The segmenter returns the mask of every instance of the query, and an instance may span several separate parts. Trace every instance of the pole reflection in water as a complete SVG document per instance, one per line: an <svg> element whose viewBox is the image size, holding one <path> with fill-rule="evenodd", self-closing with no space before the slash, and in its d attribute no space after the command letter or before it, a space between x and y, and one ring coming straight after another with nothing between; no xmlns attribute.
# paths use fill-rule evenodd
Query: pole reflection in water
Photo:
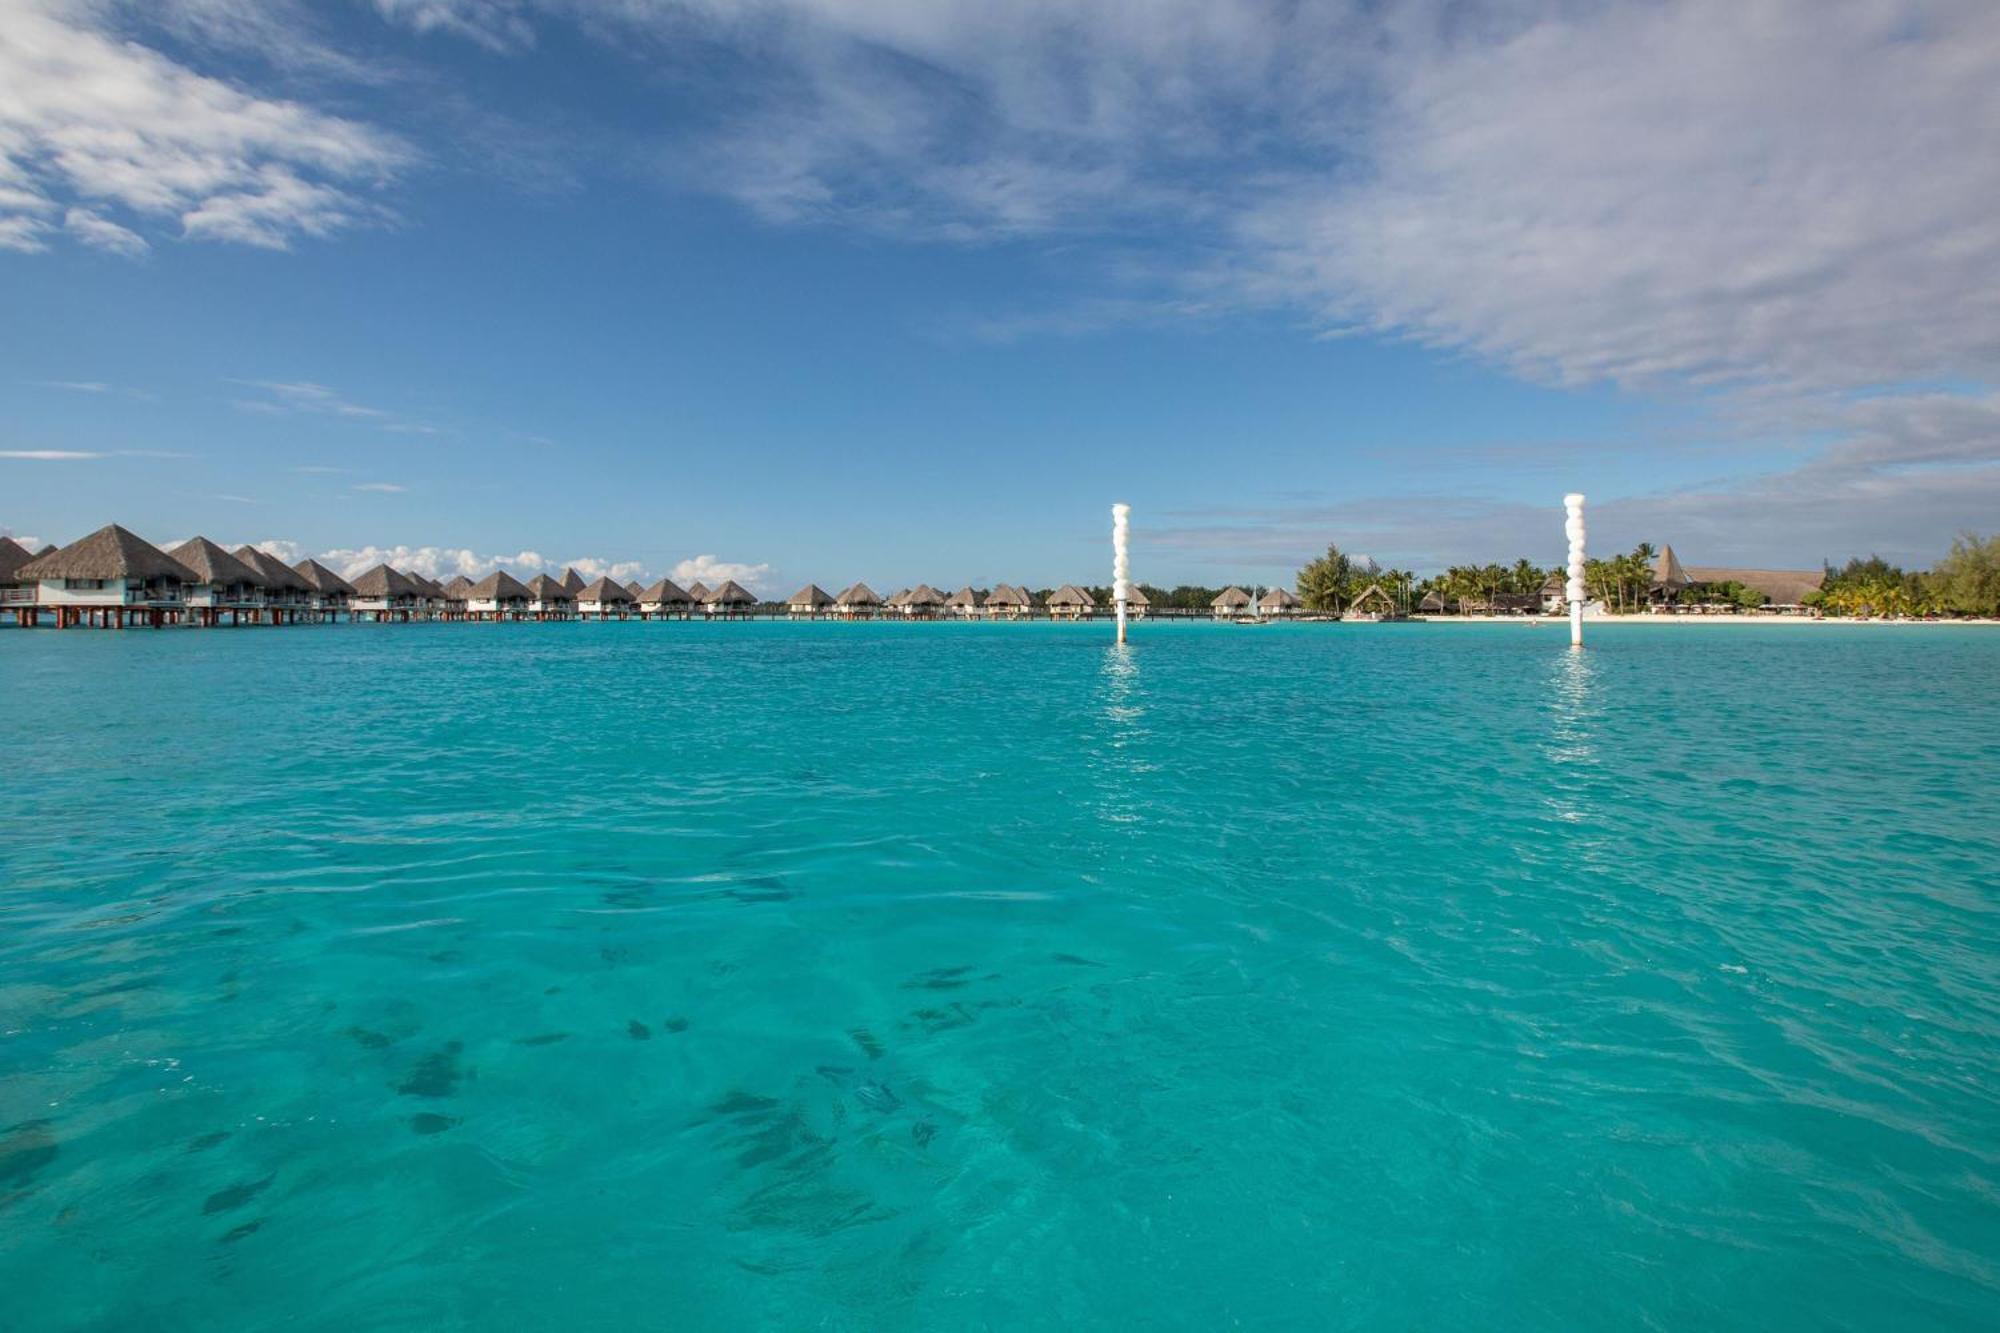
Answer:
<svg viewBox="0 0 2000 1333"><path fill-rule="evenodd" d="M1602 679L1596 656L1564 651L1551 657L1549 671L1553 726L1544 752L1557 768L1548 798L1561 819L1577 824L1592 818L1587 791L1601 764L1595 740L1596 724L1602 710Z"/></svg>
<svg viewBox="0 0 2000 1333"><path fill-rule="evenodd" d="M1131 790L1132 779L1152 769L1152 765L1141 757L1141 746L1148 734L1138 655L1128 643L1115 643L1105 649L1100 669L1103 739L1093 755L1102 817L1114 823L1136 823L1140 818Z"/></svg>

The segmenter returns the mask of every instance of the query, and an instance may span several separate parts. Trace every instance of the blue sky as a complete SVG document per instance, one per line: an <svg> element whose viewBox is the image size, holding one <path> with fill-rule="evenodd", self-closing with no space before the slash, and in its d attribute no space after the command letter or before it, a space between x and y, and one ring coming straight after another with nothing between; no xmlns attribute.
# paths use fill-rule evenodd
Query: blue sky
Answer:
<svg viewBox="0 0 2000 1333"><path fill-rule="evenodd" d="M0 0L0 530L62 541L114 519L163 541L199 533L353 563L384 556L439 572L575 562L634 573L734 574L761 587L1102 579L1110 502L1133 504L1135 574L1148 582L1278 580L1328 540L1421 571L1472 558L1560 557L1560 494L1589 492L1595 546L1671 541L1690 562L1801 565L1870 549L1920 562L2000 510L2000 306L1992 199L2000 197L2000 8L1958 3L1716 3L1277 5L1166 0L1154 6L583 0Z"/></svg>

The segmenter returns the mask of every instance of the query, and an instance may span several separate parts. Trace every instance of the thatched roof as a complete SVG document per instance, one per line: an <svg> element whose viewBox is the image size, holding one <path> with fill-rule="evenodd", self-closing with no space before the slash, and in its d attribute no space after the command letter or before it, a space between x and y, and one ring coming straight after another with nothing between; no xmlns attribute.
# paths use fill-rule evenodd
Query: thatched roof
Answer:
<svg viewBox="0 0 2000 1333"><path fill-rule="evenodd" d="M696 581L686 589L691 602L705 604L712 599L712 593L702 582Z"/></svg>
<svg viewBox="0 0 2000 1333"><path fill-rule="evenodd" d="M336 573L315 560L307 559L293 567L310 588L322 595L350 594L354 592L353 585Z"/></svg>
<svg viewBox="0 0 2000 1333"><path fill-rule="evenodd" d="M1138 584L1128 582L1127 599L1128 606L1145 607L1150 607L1150 602Z"/></svg>
<svg viewBox="0 0 2000 1333"><path fill-rule="evenodd" d="M267 552L250 545L244 545L232 552L236 558L257 572L264 587L278 590L297 591L312 591L311 585L293 569Z"/></svg>
<svg viewBox="0 0 2000 1333"><path fill-rule="evenodd" d="M1090 593L1074 585L1066 584L1052 592L1047 600L1047 605L1051 608L1070 608L1095 609L1096 603Z"/></svg>
<svg viewBox="0 0 2000 1333"><path fill-rule="evenodd" d="M1540 594L1544 597L1561 597L1566 593L1567 585L1566 573L1562 570L1557 570L1549 575L1540 589Z"/></svg>
<svg viewBox="0 0 2000 1333"><path fill-rule="evenodd" d="M409 577L385 564L379 564L351 581L351 587L355 596L371 599L388 599L397 597L421 595L421 590Z"/></svg>
<svg viewBox="0 0 2000 1333"><path fill-rule="evenodd" d="M574 594L580 591L586 586L584 578L572 567L567 567L564 572L560 581L567 590Z"/></svg>
<svg viewBox="0 0 2000 1333"><path fill-rule="evenodd" d="M1442 612L1448 609L1448 603L1446 599L1440 592L1434 590L1426 594L1419 602L1419 610L1426 612Z"/></svg>
<svg viewBox="0 0 2000 1333"><path fill-rule="evenodd" d="M33 553L9 538L0 537L0 582L12 582L16 572L21 566L36 558Z"/></svg>
<svg viewBox="0 0 2000 1333"><path fill-rule="evenodd" d="M445 597L445 591L442 585L430 577L415 571L405 571L405 576L417 589L422 596L432 599L441 599Z"/></svg>
<svg viewBox="0 0 2000 1333"><path fill-rule="evenodd" d="M1289 609L1299 606L1299 599L1288 590L1282 587L1273 587L1258 600L1259 609L1267 611Z"/></svg>
<svg viewBox="0 0 2000 1333"><path fill-rule="evenodd" d="M943 595L936 589L925 583L921 583L906 595L903 605L914 606L934 607L943 605L945 600Z"/></svg>
<svg viewBox="0 0 2000 1333"><path fill-rule="evenodd" d="M1824 582L1824 570L1778 570L1725 567L1687 567L1685 572L1694 584L1708 584L1739 583L1765 597L1774 605L1798 605L1807 593L1818 590Z"/></svg>
<svg viewBox="0 0 2000 1333"><path fill-rule="evenodd" d="M623 584L607 576L590 583L577 593L577 600L601 604L608 603L623 603L633 601L632 595Z"/></svg>
<svg viewBox="0 0 2000 1333"><path fill-rule="evenodd" d="M1670 545L1663 548L1655 562L1653 570L1653 587L1672 590L1686 587L1692 582Z"/></svg>
<svg viewBox="0 0 2000 1333"><path fill-rule="evenodd" d="M726 580L720 587L713 591L708 600L709 604L728 605L753 605L757 603L757 598L733 580Z"/></svg>
<svg viewBox="0 0 2000 1333"><path fill-rule="evenodd" d="M643 590L637 599L642 603L657 605L680 605L691 604L692 599L688 591L681 588L671 580L663 578L650 587Z"/></svg>
<svg viewBox="0 0 2000 1333"><path fill-rule="evenodd" d="M495 601L514 600L526 600L530 597L529 589L505 570L496 570L485 578L471 585L464 595L469 600Z"/></svg>
<svg viewBox="0 0 2000 1333"><path fill-rule="evenodd" d="M198 536L183 543L166 554L195 574L194 582L200 584L238 584L261 588L268 585L261 573L207 538Z"/></svg>
<svg viewBox="0 0 2000 1333"><path fill-rule="evenodd" d="M1246 609L1251 606L1252 600L1249 594L1240 588L1232 586L1227 588L1212 601L1211 608L1217 610L1231 610Z"/></svg>
<svg viewBox="0 0 2000 1333"><path fill-rule="evenodd" d="M630 580L623 585L631 598L636 601L641 597L645 590L642 584L635 580Z"/></svg>
<svg viewBox="0 0 2000 1333"><path fill-rule="evenodd" d="M530 580L527 586L532 598L541 601L554 602L573 601L574 597L566 585L560 580L544 572Z"/></svg>
<svg viewBox="0 0 2000 1333"><path fill-rule="evenodd" d="M787 605L793 607L804 606L814 608L830 605L833 599L816 584L808 584L787 598Z"/></svg>
<svg viewBox="0 0 2000 1333"><path fill-rule="evenodd" d="M20 568L15 576L24 582L45 579L159 579L189 583L205 581L170 556L124 528L113 523L69 545L40 556Z"/></svg>
<svg viewBox="0 0 2000 1333"><path fill-rule="evenodd" d="M900 608L907 602L910 590L906 588L896 591L884 600L885 607Z"/></svg>
<svg viewBox="0 0 2000 1333"><path fill-rule="evenodd" d="M1025 587L1002 583L995 586L988 594L985 605L990 609L997 607L1004 609L1020 608L1026 609L1032 606L1032 597Z"/></svg>
<svg viewBox="0 0 2000 1333"><path fill-rule="evenodd" d="M837 604L843 606L873 606L882 604L879 596L864 583L858 582L839 594L836 600Z"/></svg>
<svg viewBox="0 0 2000 1333"><path fill-rule="evenodd" d="M1395 610L1395 600L1377 583L1373 583L1352 599L1350 607L1357 612L1363 610L1366 603L1372 600L1379 600L1387 610Z"/></svg>
<svg viewBox="0 0 2000 1333"><path fill-rule="evenodd" d="M974 589L969 585L962 588L946 599L945 606L952 608L976 608L979 604L979 599Z"/></svg>
<svg viewBox="0 0 2000 1333"><path fill-rule="evenodd" d="M468 577L461 574L455 577L444 584L444 592L446 596L456 599L464 599L468 597L475 582Z"/></svg>

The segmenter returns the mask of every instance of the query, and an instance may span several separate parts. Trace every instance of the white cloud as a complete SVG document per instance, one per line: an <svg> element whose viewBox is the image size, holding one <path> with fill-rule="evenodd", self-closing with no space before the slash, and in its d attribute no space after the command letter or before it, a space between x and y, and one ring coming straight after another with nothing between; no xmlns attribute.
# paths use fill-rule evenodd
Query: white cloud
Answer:
<svg viewBox="0 0 2000 1333"><path fill-rule="evenodd" d="M235 410L258 415L278 416L292 414L327 415L369 423L388 433L430 435L439 433L437 428L427 424L400 419L387 410L352 402L331 387L311 381L281 381L231 378L228 383L260 391L266 397L233 399L230 404Z"/></svg>
<svg viewBox="0 0 2000 1333"><path fill-rule="evenodd" d="M40 381L39 384L44 387L84 393L101 394L110 392L113 388L109 383L97 381Z"/></svg>
<svg viewBox="0 0 2000 1333"><path fill-rule="evenodd" d="M399 494L407 491L407 487L399 484L383 482L356 483L351 489L356 492L390 494Z"/></svg>
<svg viewBox="0 0 2000 1333"><path fill-rule="evenodd" d="M110 455L94 451L45 450L0 450L0 459L31 461L66 461L102 459Z"/></svg>
<svg viewBox="0 0 2000 1333"><path fill-rule="evenodd" d="M733 579L754 591L759 590L774 571L769 563L746 563L722 561L712 554L701 554L678 562L670 572L670 576L683 587L697 580L712 588L724 581Z"/></svg>
<svg viewBox="0 0 2000 1333"><path fill-rule="evenodd" d="M646 566L640 561L610 562L594 557L581 557L563 563L563 568L572 568L589 581L606 576L622 582L629 581L646 573Z"/></svg>
<svg viewBox="0 0 2000 1333"><path fill-rule="evenodd" d="M510 0L374 0L375 8L384 18L424 34L445 33L466 38L492 51L508 51L533 44L534 34L531 25L520 15L521 5Z"/></svg>
<svg viewBox="0 0 2000 1333"><path fill-rule="evenodd" d="M459 575L476 579L503 567L527 576L548 566L540 552L525 550L509 555L482 555L467 548L446 548L431 546L370 546L356 548L337 548L320 553L315 558L345 577L351 577L384 562L397 569L414 571L435 579L446 579Z"/></svg>
<svg viewBox="0 0 2000 1333"><path fill-rule="evenodd" d="M121 39L111 6L78 0L0 0L0 247L45 250L55 215L84 242L134 254L144 238L102 211L113 205L138 218L178 223L183 235L283 248L299 235L320 236L340 227L386 215L365 192L407 164L413 155L399 139L372 127L283 100L261 97L191 69L135 41Z"/></svg>
<svg viewBox="0 0 2000 1333"><path fill-rule="evenodd" d="M106 218L93 210L74 206L65 213L64 229L85 244L130 258L141 257L150 251L150 244L135 232Z"/></svg>

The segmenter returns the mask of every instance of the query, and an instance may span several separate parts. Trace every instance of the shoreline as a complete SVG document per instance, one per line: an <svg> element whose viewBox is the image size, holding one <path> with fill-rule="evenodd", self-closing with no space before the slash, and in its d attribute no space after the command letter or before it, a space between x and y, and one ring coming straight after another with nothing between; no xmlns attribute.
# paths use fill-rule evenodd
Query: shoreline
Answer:
<svg viewBox="0 0 2000 1333"><path fill-rule="evenodd" d="M1678 615L1638 615L1598 617L1584 621L1586 633L1600 626L1661 625L1685 626L1712 625L1755 626L1759 625L1880 627L1943 626L1971 627L1982 626L2000 626L2000 619L1972 617L1927 619L1897 619L1744 614ZM1516 624L1524 626L1567 628L1567 617L1465 615L1461 616L1409 617L1410 623L1439 624L1466 623L1493 624Z"/></svg>

